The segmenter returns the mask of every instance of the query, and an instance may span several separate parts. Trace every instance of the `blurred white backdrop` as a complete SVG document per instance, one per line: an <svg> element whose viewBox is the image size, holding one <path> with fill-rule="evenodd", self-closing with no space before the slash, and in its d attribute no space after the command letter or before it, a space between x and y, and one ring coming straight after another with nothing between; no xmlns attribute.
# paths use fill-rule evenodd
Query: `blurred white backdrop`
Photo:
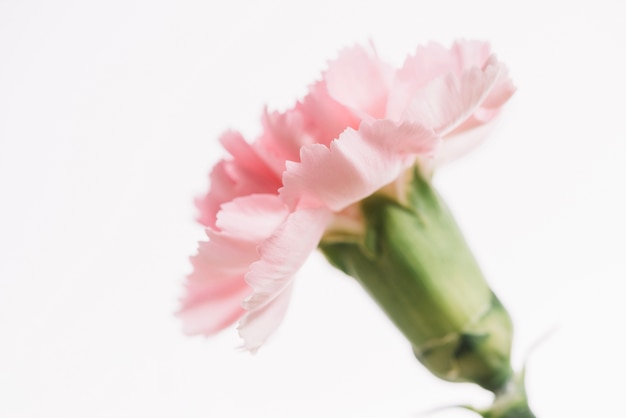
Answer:
<svg viewBox="0 0 626 418"><path fill-rule="evenodd" d="M279 332L255 357L236 349L240 342L233 328L212 339L184 337L173 314L202 227L194 223L193 198L206 190L209 167L223 155L216 138L227 128L241 129L250 139L259 132L262 105L281 110L294 103L342 46L373 40L381 56L398 65L419 44L432 40L448 44L458 37L488 39L501 60L507 63L519 91L508 105L488 143L467 158L438 172L437 180L492 284L513 315L517 326L515 361L520 367L530 347L547 332L554 331L529 357L528 380L531 403L540 417L618 416L622 412L625 338L623 330L626 233L626 132L624 99L626 95L626 7L622 1L567 2L431 1L146 1L0 1L0 417L141 417L415 417L432 408L460 403L487 404L490 396L470 385L455 385L435 380L414 360L407 343L354 282L326 265L318 253L301 270L289 313ZM470 412L456 409L439 412L440 417L471 417Z"/></svg>

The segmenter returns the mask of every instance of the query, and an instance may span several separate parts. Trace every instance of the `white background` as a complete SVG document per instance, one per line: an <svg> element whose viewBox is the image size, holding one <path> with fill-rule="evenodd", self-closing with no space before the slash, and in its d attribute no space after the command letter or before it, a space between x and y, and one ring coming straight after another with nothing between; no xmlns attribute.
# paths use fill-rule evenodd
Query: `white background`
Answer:
<svg viewBox="0 0 626 418"><path fill-rule="evenodd" d="M626 338L623 330L626 233L624 185L626 178L626 8L622 1L505 2L495 1L177 1L34 1L0 0L0 418L198 417L415 417L430 409L460 403L487 404L489 396L471 385L454 385L433 379L414 359L406 342L353 281L328 267L315 253L300 273L290 311L281 329L255 357L236 349L240 342L233 328L212 339L184 337L174 316L190 256L204 232L194 221L193 198L206 190L209 167L223 155L215 140L225 128L238 128L251 138L259 132L262 105L282 110L297 100L339 49L355 42L374 41L381 56L398 65L418 44L433 40L448 44L458 37L488 39L501 60L507 63L518 88L487 144L467 158L440 171L436 181L454 211L490 281L516 319L515 362L519 367L531 346L549 332L551 336L532 352L527 368L530 399L540 418L619 416L623 413ZM457 409L440 412L439 417L471 417L469 412Z"/></svg>

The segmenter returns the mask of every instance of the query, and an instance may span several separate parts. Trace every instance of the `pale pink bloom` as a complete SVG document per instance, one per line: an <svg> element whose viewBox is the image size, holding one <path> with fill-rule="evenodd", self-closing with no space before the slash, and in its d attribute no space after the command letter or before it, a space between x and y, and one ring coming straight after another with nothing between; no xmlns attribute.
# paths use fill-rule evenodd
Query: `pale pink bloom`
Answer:
<svg viewBox="0 0 626 418"><path fill-rule="evenodd" d="M342 51L329 65L321 80L312 85L308 95L293 108L283 113L264 111L263 132L253 143L247 143L238 132L226 132L220 140L232 158L221 160L210 173L210 191L196 203L201 211L199 221L207 228L208 242L199 243L198 254L192 257L193 272L187 277L187 288L179 314L188 333L210 335L239 320L239 331L247 349L255 352L278 326L287 308L294 275L322 239L360 233L358 202L383 188L389 192L402 187L401 175L418 162L426 172L436 163L463 153L480 141L485 133L485 124L493 119L515 90L504 68L490 52L487 43L460 40L449 49L436 44L420 47L397 71L378 58L372 48L356 46Z"/></svg>

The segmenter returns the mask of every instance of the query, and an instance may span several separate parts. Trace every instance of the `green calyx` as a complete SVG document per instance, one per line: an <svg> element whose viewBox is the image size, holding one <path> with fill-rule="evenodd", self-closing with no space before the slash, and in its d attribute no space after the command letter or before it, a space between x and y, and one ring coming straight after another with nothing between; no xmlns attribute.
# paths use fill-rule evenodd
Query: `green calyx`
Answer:
<svg viewBox="0 0 626 418"><path fill-rule="evenodd" d="M410 341L416 356L432 373L446 380L457 382L474 382L495 393L504 389L513 376L510 361L512 326L509 315L490 289L451 214L428 180L424 178L416 167L404 203L383 195L374 195L362 201L361 208L365 226L365 233L361 240L322 242L319 247L333 265L357 279Z"/></svg>

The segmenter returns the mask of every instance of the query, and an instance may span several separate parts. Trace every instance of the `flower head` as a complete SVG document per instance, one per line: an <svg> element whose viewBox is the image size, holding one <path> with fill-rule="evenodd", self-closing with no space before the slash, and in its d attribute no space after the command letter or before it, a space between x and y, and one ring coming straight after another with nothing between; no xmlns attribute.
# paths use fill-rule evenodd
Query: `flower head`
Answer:
<svg viewBox="0 0 626 418"><path fill-rule="evenodd" d="M196 203L200 210L200 222L207 228L208 242L200 242L198 254L192 257L193 272L188 276L186 293L179 313L189 333L210 335L239 320L239 331L247 349L255 352L278 326L287 308L294 276L309 255L323 240L346 239L363 233L359 202L376 193L390 195L399 200L404 198L405 176L416 163L424 173L430 173L436 165L466 152L484 137L485 129L515 90L504 68L483 42L459 41L448 49L436 44L421 47L397 70L380 60L372 48L357 46L343 50L329 65L321 80L312 85L306 97L287 112L263 112L263 133L251 144L236 132L226 132L220 141L232 157L220 161L210 173L210 191Z"/></svg>

